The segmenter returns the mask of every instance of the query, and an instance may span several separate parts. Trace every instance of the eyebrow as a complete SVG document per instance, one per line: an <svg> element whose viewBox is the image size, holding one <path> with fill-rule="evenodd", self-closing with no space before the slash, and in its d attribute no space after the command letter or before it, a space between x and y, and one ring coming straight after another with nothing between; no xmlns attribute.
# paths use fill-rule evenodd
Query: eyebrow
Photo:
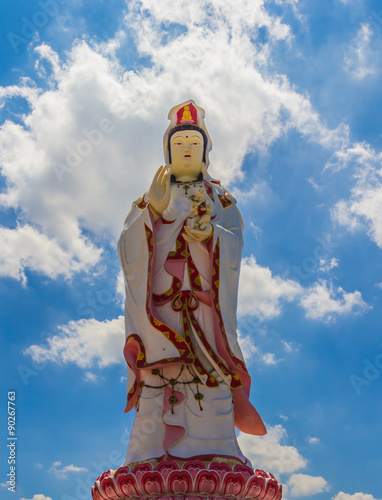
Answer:
<svg viewBox="0 0 382 500"><path fill-rule="evenodd" d="M181 135L180 136L176 136L176 135L172 137L171 140L181 139L185 139L185 137ZM191 136L188 138L193 139L198 139L199 141L203 140L199 137L197 136Z"/></svg>

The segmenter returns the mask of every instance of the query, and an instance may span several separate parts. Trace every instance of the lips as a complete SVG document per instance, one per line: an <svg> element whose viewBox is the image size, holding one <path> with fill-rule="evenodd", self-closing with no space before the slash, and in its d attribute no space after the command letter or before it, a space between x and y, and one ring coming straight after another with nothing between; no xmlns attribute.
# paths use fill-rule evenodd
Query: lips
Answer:
<svg viewBox="0 0 382 500"><path fill-rule="evenodd" d="M192 156L190 155L184 155L185 158L189 158Z"/></svg>

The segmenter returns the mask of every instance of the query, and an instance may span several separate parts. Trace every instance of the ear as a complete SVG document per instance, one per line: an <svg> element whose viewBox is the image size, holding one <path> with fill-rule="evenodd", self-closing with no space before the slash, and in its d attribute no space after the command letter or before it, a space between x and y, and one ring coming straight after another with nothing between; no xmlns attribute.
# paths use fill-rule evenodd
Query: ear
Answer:
<svg viewBox="0 0 382 500"><path fill-rule="evenodd" d="M204 175L207 171L207 167L205 163L203 161L201 169L201 173Z"/></svg>

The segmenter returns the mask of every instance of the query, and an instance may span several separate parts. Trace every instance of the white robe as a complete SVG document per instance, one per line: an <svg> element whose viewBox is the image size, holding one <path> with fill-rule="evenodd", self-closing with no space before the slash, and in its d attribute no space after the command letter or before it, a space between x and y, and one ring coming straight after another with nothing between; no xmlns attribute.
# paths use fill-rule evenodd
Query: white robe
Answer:
<svg viewBox="0 0 382 500"><path fill-rule="evenodd" d="M155 458L234 457L245 461L236 441L234 427L253 434L265 434L265 429L260 417L248 400L250 380L237 339L236 324L237 291L243 241L242 234L242 220L234 199L217 183L208 179L185 190L183 185L172 183L170 204L162 218L155 223L147 206L148 198L147 193L135 203L126 221L119 243L119 253L125 280L126 297L125 320L126 338L125 355L128 366L128 398L127 411L138 405L128 448L125 464ZM211 214L214 233L211 242L186 244L181 236L183 225L190 215L191 197L197 187L204 184L215 212ZM170 387L157 389L165 380L161 377L174 378L179 381L172 392ZM177 404L168 405L169 396L176 394ZM200 404L195 398L196 391L204 395ZM199 376L200 384L190 383L195 376ZM198 369L196 362L201 362L203 369ZM160 375L151 373L153 369L159 371ZM233 406L232 393L236 401Z"/></svg>

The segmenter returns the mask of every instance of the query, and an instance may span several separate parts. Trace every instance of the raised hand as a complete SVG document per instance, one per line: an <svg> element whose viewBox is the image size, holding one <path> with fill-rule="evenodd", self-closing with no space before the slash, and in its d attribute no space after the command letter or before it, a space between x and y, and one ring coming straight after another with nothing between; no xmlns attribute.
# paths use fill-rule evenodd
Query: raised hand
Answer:
<svg viewBox="0 0 382 500"><path fill-rule="evenodd" d="M149 192L149 205L153 213L155 218L159 218L159 214L163 214L167 207L169 203L170 197L170 178L171 174L170 170L167 165L160 167L156 173L152 182Z"/></svg>

